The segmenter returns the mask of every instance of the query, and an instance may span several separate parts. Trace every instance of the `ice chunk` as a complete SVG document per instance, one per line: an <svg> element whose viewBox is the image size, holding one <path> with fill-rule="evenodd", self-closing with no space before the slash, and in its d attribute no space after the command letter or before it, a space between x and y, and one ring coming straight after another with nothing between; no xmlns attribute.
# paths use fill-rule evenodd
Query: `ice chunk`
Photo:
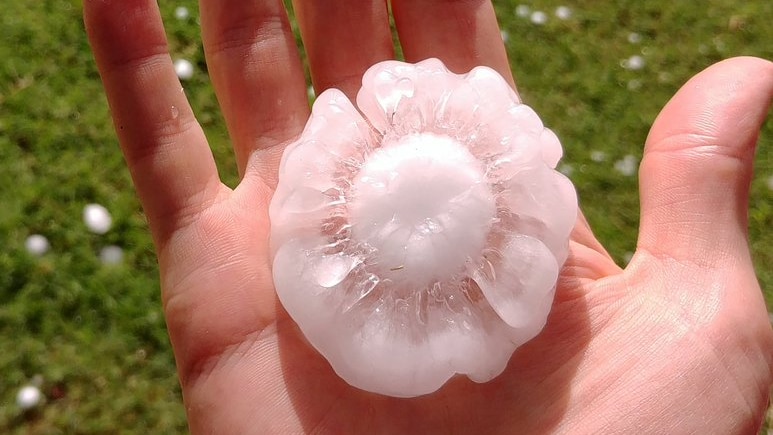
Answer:
<svg viewBox="0 0 773 435"><path fill-rule="evenodd" d="M632 44L637 44L641 42L642 38L640 34L636 32L630 32L627 37L628 42Z"/></svg>
<svg viewBox="0 0 773 435"><path fill-rule="evenodd" d="M628 176L634 176L638 168L638 161L636 157L629 154L614 163L614 167L617 171L623 175Z"/></svg>
<svg viewBox="0 0 773 435"><path fill-rule="evenodd" d="M16 399L17 406L22 410L26 411L38 406L42 400L43 396L40 390L37 386L33 385L28 385L21 387L17 394Z"/></svg>
<svg viewBox="0 0 773 435"><path fill-rule="evenodd" d="M174 61L174 68L177 75L180 80L188 80L192 78L194 74L194 66L189 60L185 59L178 59Z"/></svg>
<svg viewBox="0 0 773 435"><path fill-rule="evenodd" d="M99 257L101 262L106 265L115 265L119 264L123 261L124 255L123 249L116 245L109 245L104 247L100 250Z"/></svg>
<svg viewBox="0 0 773 435"><path fill-rule="evenodd" d="M571 18L572 16L572 9L567 6L561 5L556 8L554 13L556 17L562 20L567 20Z"/></svg>
<svg viewBox="0 0 773 435"><path fill-rule="evenodd" d="M601 150L592 150L590 154L590 158L595 162L602 162L606 161L607 157L607 153Z"/></svg>
<svg viewBox="0 0 773 435"><path fill-rule="evenodd" d="M646 61L642 56L638 55L633 55L628 58L622 61L621 64L625 69L634 70L640 70L645 67Z"/></svg>
<svg viewBox="0 0 773 435"><path fill-rule="evenodd" d="M338 375L355 387L391 396L408 397L432 393L457 373L484 383L502 372L515 349L538 334L546 322L560 269L568 254L568 239L577 214L576 194L569 180L555 169L563 153L558 139L495 71L481 66L464 75L451 74L438 59L430 59L414 64L391 61L376 64L365 73L357 101L359 112L339 90L326 90L315 101L311 117L299 140L287 147L280 165L279 182L270 206L274 282L280 301L310 342L329 362Z"/></svg>
<svg viewBox="0 0 773 435"><path fill-rule="evenodd" d="M25 241L25 247L28 252L33 255L37 256L41 256L45 254L50 249L50 245L48 240L45 236L38 234L31 234Z"/></svg>
<svg viewBox="0 0 773 435"><path fill-rule="evenodd" d="M546 13L542 11L535 11L531 13L530 18L531 22L536 25L543 25L547 22L547 18L548 18Z"/></svg>
<svg viewBox="0 0 773 435"><path fill-rule="evenodd" d="M183 6L179 6L175 8L174 13L175 18L179 20L185 20L189 18L190 14L189 10L187 7Z"/></svg>
<svg viewBox="0 0 773 435"><path fill-rule="evenodd" d="M104 234L108 232L112 226L112 218L108 210L103 206L99 204L89 204L84 207L83 215L84 223L90 231L96 234Z"/></svg>

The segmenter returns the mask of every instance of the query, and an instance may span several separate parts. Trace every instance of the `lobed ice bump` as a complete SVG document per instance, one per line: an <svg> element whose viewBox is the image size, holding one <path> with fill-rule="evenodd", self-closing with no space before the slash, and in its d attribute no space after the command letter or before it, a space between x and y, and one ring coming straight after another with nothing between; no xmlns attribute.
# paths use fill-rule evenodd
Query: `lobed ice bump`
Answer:
<svg viewBox="0 0 773 435"><path fill-rule="evenodd" d="M552 295L558 276L559 266L553 253L538 239L524 235L516 235L506 241L501 252L491 250L486 254L484 266L472 272L472 278L478 285L489 303L502 320L513 328L527 328L532 324L539 324L534 318L544 319L550 307L545 304L545 300L552 300Z"/></svg>
<svg viewBox="0 0 773 435"><path fill-rule="evenodd" d="M359 259L350 255L340 253L336 254L323 255L314 261L314 277L317 284L322 287L327 288L331 288L336 286L343 282L350 273L359 263Z"/></svg>

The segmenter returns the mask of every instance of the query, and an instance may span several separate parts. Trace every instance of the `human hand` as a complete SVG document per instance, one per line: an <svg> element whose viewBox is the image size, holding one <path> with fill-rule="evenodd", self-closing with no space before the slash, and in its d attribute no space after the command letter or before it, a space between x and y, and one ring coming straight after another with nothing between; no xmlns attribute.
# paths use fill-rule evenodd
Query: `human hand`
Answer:
<svg viewBox="0 0 773 435"><path fill-rule="evenodd" d="M548 325L539 336L516 351L505 373L489 383L479 385L458 377L432 395L411 399L388 398L354 389L338 378L324 359L309 346L277 300L272 283L268 245L268 208L283 147L299 134L309 114L303 71L281 0L201 1L202 33L211 78L228 125L242 180L234 190L221 183L205 137L185 98L170 59L156 2L148 0L85 0L85 20L123 150L152 231L159 259L165 311L192 433L559 433L751 433L761 420L773 376L773 335L750 259L746 236L746 211L755 141L773 95L773 63L744 57L723 62L692 78L663 110L649 134L641 167L641 229L636 253L625 271L616 267L581 216L572 235L571 254L563 270ZM316 88L338 87L353 98L362 73L370 64L393 57L386 5L383 1L298 2L296 8ZM392 7L407 61L439 56L456 73L488 64L513 82L493 11L489 2L394 1Z"/></svg>

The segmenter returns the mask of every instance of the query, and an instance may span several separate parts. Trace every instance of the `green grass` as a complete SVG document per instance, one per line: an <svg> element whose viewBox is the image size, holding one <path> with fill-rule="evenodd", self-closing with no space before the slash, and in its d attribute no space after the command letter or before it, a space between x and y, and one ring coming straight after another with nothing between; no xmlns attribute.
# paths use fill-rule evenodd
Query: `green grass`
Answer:
<svg viewBox="0 0 773 435"><path fill-rule="evenodd" d="M0 19L0 200L0 373L0 433L178 433L186 430L183 406L160 306L157 269L148 230L122 160L80 18L80 0L43 0L35 2L5 2ZM638 221L637 180L610 169L614 163L629 154L640 158L648 128L660 108L686 79L717 60L740 54L771 58L773 4L764 0L741 2L714 0L700 2L650 1L573 1L573 18L560 22L551 12L561 3L547 0L524 3L547 12L550 20L542 27L514 15L516 2L495 1L502 26L509 34L507 46L523 97L561 137L566 149L564 164L578 188L582 205L599 238L621 264L634 248ZM173 18L174 7L185 4L195 15L196 7L194 1L161 2L174 56L189 58L197 67L196 75L184 87L211 141L225 181L234 186L236 173L222 120L208 78L194 17L184 22ZM750 232L758 274L769 304L773 303L773 193L765 183L773 174L773 125L768 122L761 138L750 208ZM115 227L103 237L89 233L81 221L83 206L93 201L109 207ZM47 403L34 412L23 414L14 406L16 392L35 375L41 375ZM25 238L36 232L48 237L52 250L41 258L32 257L24 249ZM124 264L108 267L101 264L96 255L108 243L125 248ZM640 71L625 70L619 63L636 53L644 57L647 65ZM633 45L627 39L630 32L640 33L642 42ZM596 162L591 157L593 151L605 153L606 161Z"/></svg>

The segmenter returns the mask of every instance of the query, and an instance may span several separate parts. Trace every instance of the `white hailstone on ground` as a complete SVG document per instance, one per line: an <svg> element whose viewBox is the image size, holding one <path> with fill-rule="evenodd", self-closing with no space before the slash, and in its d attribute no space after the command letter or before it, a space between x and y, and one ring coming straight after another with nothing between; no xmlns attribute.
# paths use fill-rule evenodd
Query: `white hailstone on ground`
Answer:
<svg viewBox="0 0 773 435"><path fill-rule="evenodd" d="M38 234L33 234L28 237L25 241L25 247L27 251L31 254L36 256L40 256L44 254L49 250L50 246L49 242L45 236Z"/></svg>
<svg viewBox="0 0 773 435"><path fill-rule="evenodd" d="M626 155L620 160L614 163L614 167L617 171L623 175L628 176L633 176L636 172L638 168L638 161L636 157L632 155Z"/></svg>
<svg viewBox="0 0 773 435"><path fill-rule="evenodd" d="M100 261L106 265L113 265L121 263L123 261L124 253L121 247L114 245L109 245L102 248L99 254Z"/></svg>
<svg viewBox="0 0 773 435"><path fill-rule="evenodd" d="M642 56L638 55L632 55L627 59L622 61L621 65L626 69L633 70L639 70L643 68L646 64L645 60Z"/></svg>
<svg viewBox="0 0 773 435"><path fill-rule="evenodd" d="M766 181L767 187L771 190L773 190L773 175L772 175L768 177Z"/></svg>
<svg viewBox="0 0 773 435"><path fill-rule="evenodd" d="M718 52L724 52L726 48L726 44L725 43L720 36L716 36L713 38L713 42L715 47Z"/></svg>
<svg viewBox="0 0 773 435"><path fill-rule="evenodd" d="M193 64L189 61L185 59L177 59L174 63L175 72L180 80L187 80L193 77L194 72L194 68Z"/></svg>
<svg viewBox="0 0 773 435"><path fill-rule="evenodd" d="M569 177L573 174L574 170L574 167L570 164L566 163L562 163L558 168L558 171L565 175L565 176Z"/></svg>
<svg viewBox="0 0 773 435"><path fill-rule="evenodd" d="M313 85L309 85L307 89L307 94L310 99L312 99L316 97L315 89L314 89Z"/></svg>
<svg viewBox="0 0 773 435"><path fill-rule="evenodd" d="M108 210L103 206L99 204L89 204L84 207L83 216L84 223L91 232L98 234L104 234L108 232L112 226L112 218Z"/></svg>
<svg viewBox="0 0 773 435"><path fill-rule="evenodd" d="M595 162L602 162L606 161L607 157L607 156L606 152L599 150L595 150L591 151L590 156L591 160Z"/></svg>
<svg viewBox="0 0 773 435"><path fill-rule="evenodd" d="M641 40L642 38L640 34L636 32L630 32L627 37L628 42L632 44L637 44L642 41Z"/></svg>
<svg viewBox="0 0 773 435"><path fill-rule="evenodd" d="M525 18L529 16L531 12L530 8L528 5L518 4L515 10L516 14L516 15L520 17Z"/></svg>
<svg viewBox="0 0 773 435"><path fill-rule="evenodd" d="M637 79L632 79L628 81L627 86L628 89L633 91L637 90L641 88L642 84L641 80Z"/></svg>
<svg viewBox="0 0 773 435"><path fill-rule="evenodd" d="M548 18L546 13L542 11L535 11L531 13L530 18L531 22L536 25L544 25L547 21Z"/></svg>
<svg viewBox="0 0 773 435"><path fill-rule="evenodd" d="M430 59L414 64L386 60L365 72L355 105L341 92L332 88L319 95L301 137L286 148L280 164L278 185L269 207L274 281L279 299L312 346L326 358L338 375L355 387L385 395L409 397L432 393L457 373L477 382L487 382L503 372L514 350L537 335L544 326L551 307L559 271L568 256L568 239L577 216L577 198L571 182L555 169L562 155L561 143L530 107L523 105L507 82L491 68L478 67L463 76L449 72L440 60Z"/></svg>
<svg viewBox="0 0 773 435"><path fill-rule="evenodd" d="M180 6L176 8L174 12L174 16L179 20L184 20L188 18L190 14L188 8L183 6Z"/></svg>
<svg viewBox="0 0 773 435"><path fill-rule="evenodd" d="M558 6L555 10L555 16L560 19L562 20L566 20L570 19L572 15L572 9L566 6Z"/></svg>
<svg viewBox="0 0 773 435"><path fill-rule="evenodd" d="M507 43L509 39L509 33L505 30L501 30L500 35L501 33L501 38L504 43Z"/></svg>
<svg viewBox="0 0 773 435"><path fill-rule="evenodd" d="M23 410L29 410L39 405L42 399L42 394L40 390L37 386L33 385L26 385L19 390L16 397L16 402L18 407Z"/></svg>

